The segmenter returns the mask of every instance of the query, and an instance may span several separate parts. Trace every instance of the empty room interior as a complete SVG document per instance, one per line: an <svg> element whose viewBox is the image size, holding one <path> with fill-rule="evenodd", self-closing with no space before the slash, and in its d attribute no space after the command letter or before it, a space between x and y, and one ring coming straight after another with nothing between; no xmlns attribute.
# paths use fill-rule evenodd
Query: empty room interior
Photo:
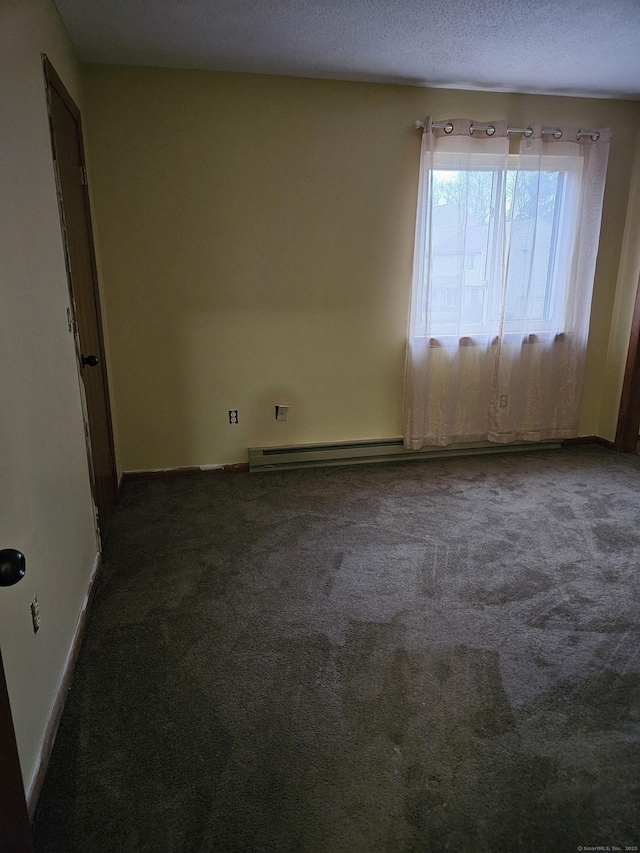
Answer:
<svg viewBox="0 0 640 853"><path fill-rule="evenodd" d="M640 301L640 8L635 0L525 4L519 0L299 2L0 0L1 217L0 452L0 851L162 851L561 853L577 850L638 850L640 843Z"/></svg>

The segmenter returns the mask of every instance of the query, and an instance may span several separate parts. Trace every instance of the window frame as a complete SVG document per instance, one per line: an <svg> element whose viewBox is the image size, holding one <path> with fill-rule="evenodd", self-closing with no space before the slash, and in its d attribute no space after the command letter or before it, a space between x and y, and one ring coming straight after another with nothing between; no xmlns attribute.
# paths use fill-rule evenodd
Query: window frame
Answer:
<svg viewBox="0 0 640 853"><path fill-rule="evenodd" d="M570 277L579 206L582 160L574 156L554 153L529 155L525 154L466 153L466 165L461 165L459 154L448 152L434 152L429 178L425 184L426 204L432 208L427 213L427 231L431 228L433 205L433 173L440 171L461 172L492 172L491 211L488 224L487 244L495 252L500 252L499 240L505 241L502 250L502 269L498 280L486 275L486 265L494 262L495 254L467 266L467 251L462 253L461 263L466 270L480 266L487 293L481 322L461 324L457 321L439 327L430 322L428 300L433 293L433 251L430 264L427 257L432 235L425 232L421 249L427 262L424 267L425 274L431 276L431 283L420 282L419 303L422 307L418 327L414 336L444 343L455 340L493 339L496 335L511 338L525 338L529 340L564 339L567 307L567 290ZM527 171L557 173L562 195L555 200L551 237L547 267L543 317L507 319L501 316L506 308L510 239L507 235L513 221L507 211L507 174ZM494 215L498 204L503 205L502 217ZM462 295L462 288L458 287L458 303Z"/></svg>

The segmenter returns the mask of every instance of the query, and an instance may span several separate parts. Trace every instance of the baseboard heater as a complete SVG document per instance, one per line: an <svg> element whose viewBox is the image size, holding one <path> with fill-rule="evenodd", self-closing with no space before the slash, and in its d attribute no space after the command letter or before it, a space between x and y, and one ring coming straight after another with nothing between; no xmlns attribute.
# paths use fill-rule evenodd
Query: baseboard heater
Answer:
<svg viewBox="0 0 640 853"><path fill-rule="evenodd" d="M487 442L451 445L447 447L429 447L416 451L404 449L402 438L285 446L248 448L249 470L253 472L313 467L419 460L450 457L541 450L560 449L562 441L524 442L516 442L505 445Z"/></svg>

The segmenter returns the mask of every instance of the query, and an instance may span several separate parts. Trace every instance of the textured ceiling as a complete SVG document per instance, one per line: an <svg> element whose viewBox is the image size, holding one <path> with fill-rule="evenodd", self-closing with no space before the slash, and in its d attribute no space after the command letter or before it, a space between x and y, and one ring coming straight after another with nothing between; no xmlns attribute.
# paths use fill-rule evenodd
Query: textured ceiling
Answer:
<svg viewBox="0 0 640 853"><path fill-rule="evenodd" d="M89 62L237 71L337 79L451 87L607 97L640 98L640 0L54 0L82 61Z"/></svg>

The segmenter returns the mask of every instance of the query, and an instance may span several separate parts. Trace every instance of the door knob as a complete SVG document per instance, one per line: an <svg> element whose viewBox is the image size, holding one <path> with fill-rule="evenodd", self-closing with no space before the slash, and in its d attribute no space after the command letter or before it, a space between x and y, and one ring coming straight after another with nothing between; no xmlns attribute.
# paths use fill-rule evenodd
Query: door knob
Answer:
<svg viewBox="0 0 640 853"><path fill-rule="evenodd" d="M0 586L9 586L15 584L24 577L26 569L26 563L24 555L20 552L14 549L2 549L0 552Z"/></svg>
<svg viewBox="0 0 640 853"><path fill-rule="evenodd" d="M82 354L81 356L82 367L89 366L94 367L98 365L98 358L94 355L90 355L86 357Z"/></svg>

